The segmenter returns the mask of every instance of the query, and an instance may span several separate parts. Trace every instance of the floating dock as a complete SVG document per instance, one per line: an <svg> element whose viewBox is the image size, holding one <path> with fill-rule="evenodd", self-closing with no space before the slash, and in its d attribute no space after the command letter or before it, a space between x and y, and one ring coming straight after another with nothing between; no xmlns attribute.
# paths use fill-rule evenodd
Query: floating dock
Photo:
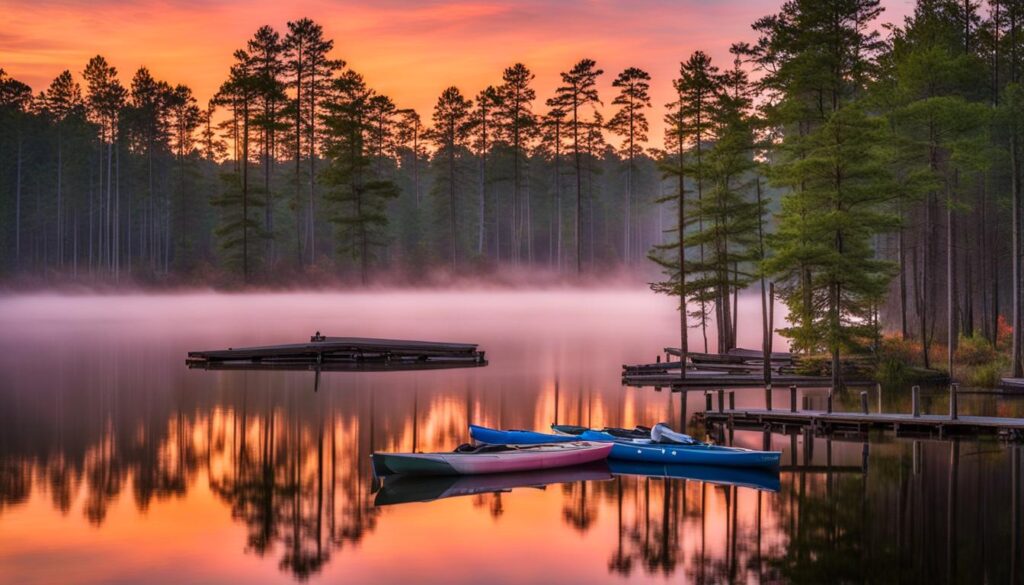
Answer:
<svg viewBox="0 0 1024 585"><path fill-rule="evenodd" d="M308 342L302 343L189 352L186 361L189 368L236 370L257 370L377 371L434 369L487 366L485 352L479 350L477 344L347 337L326 337L317 332Z"/></svg>

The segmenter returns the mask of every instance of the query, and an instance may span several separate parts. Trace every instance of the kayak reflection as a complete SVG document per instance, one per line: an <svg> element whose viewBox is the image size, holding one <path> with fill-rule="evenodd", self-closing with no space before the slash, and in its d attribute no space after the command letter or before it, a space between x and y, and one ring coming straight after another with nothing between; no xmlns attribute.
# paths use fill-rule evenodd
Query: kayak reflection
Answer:
<svg viewBox="0 0 1024 585"><path fill-rule="evenodd" d="M771 492L778 492L780 488L780 478L778 470L772 470L756 468L733 468L729 467L677 464L662 464L613 459L608 459L608 465L612 475L629 475L694 480L713 484L744 487Z"/></svg>
<svg viewBox="0 0 1024 585"><path fill-rule="evenodd" d="M474 475L446 475L427 476L395 475L384 478L382 487L377 493L374 504L378 506L417 502L427 502L446 498L491 493L507 492L517 488L529 487L543 489L548 485L586 481L604 481L613 479L607 462L603 460L585 465L532 471Z"/></svg>

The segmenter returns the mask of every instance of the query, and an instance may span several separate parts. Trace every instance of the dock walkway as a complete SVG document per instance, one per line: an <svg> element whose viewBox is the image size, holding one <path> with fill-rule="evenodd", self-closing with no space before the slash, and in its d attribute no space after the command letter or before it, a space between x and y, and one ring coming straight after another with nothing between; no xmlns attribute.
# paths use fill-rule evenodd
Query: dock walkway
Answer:
<svg viewBox="0 0 1024 585"><path fill-rule="evenodd" d="M898 433L921 432L943 435L964 434L992 434L1005 436L1017 440L1024 439L1024 418L995 417L960 415L955 418L945 415L886 413L832 412L816 410L803 410L799 411L756 409L724 409L719 411L712 410L696 414L709 423L726 423L741 427L763 428L797 426L808 426L823 432L848 429L863 431L874 428L892 430Z"/></svg>

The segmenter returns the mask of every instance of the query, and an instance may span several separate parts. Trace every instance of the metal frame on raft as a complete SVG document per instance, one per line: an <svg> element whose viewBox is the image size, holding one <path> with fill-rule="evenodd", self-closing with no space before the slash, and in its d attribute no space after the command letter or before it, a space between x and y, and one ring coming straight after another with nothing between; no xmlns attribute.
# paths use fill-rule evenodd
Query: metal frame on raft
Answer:
<svg viewBox="0 0 1024 585"><path fill-rule="evenodd" d="M307 343L287 344L189 352L186 361L188 368L234 370L384 371L480 367L488 365L485 352L478 349L478 344L348 337L326 337L318 331Z"/></svg>

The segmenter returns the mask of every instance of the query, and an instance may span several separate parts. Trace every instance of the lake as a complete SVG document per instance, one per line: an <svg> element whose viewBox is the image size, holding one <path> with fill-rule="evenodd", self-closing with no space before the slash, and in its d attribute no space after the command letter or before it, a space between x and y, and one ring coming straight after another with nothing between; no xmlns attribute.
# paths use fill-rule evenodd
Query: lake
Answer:
<svg viewBox="0 0 1024 585"><path fill-rule="evenodd" d="M517 482L414 482L388 492L372 475L371 451L449 450L469 440L466 423L544 430L553 422L616 427L665 421L704 437L691 415L704 407L703 392L680 394L620 386L621 364L654 360L664 346L678 345L678 317L672 301L637 288L591 290L376 291L351 293L11 296L0 298L0 582L7 583L320 583L662 583L1013 582L1022 576L1020 449L995 439L947 441L872 434L868 440L738 431L719 438L740 446L782 450L784 465L778 477L739 477L725 473L675 478L650 477L603 466L522 478ZM324 372L314 392L314 372L192 370L185 367L186 351L304 341L317 330L329 335L478 342L491 363L483 368L381 373ZM1024 401L976 393L963 397L960 412L1022 416ZM760 345L759 298L742 300L740 346ZM889 411L909 411L909 392L871 392L871 404ZM922 401L925 412L944 412L945 393L933 390ZM763 390L737 390L738 405L762 406ZM823 405L824 389L800 391L809 405ZM837 409L859 409L859 396L840 396ZM701 330L690 331L691 349L703 349Z"/></svg>

